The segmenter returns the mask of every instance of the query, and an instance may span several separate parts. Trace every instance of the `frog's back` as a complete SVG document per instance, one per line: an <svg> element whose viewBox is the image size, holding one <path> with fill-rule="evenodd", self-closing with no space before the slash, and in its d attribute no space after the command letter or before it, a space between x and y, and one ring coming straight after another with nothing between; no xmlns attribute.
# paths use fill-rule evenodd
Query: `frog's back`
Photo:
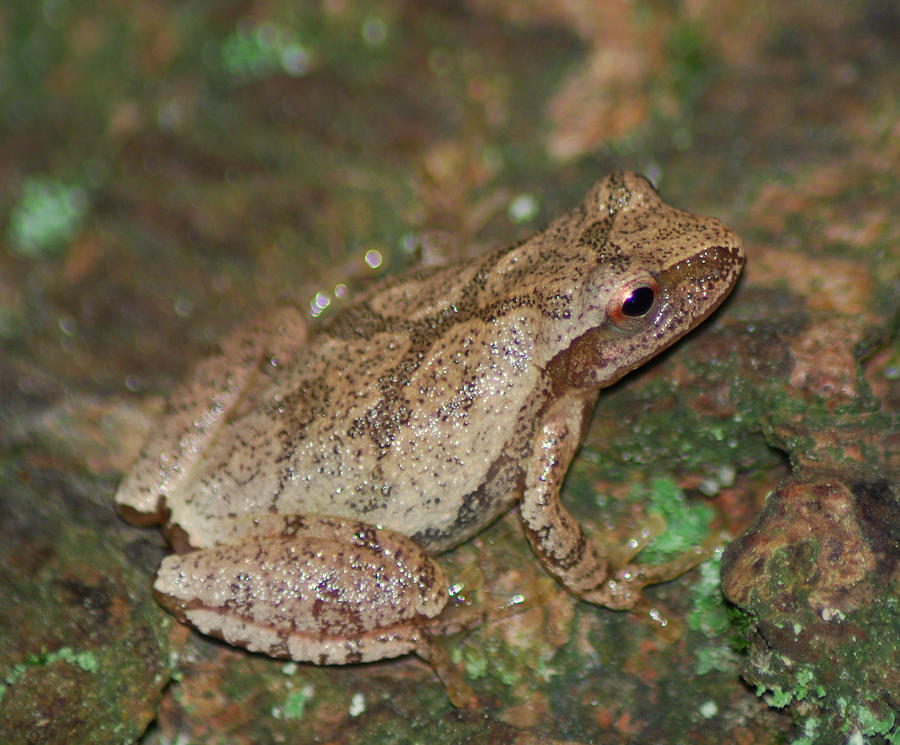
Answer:
<svg viewBox="0 0 900 745"><path fill-rule="evenodd" d="M523 448L529 438L520 428L533 426L534 416L515 416L540 387L541 369L536 361L541 309L535 306L533 292L498 298L486 278L514 247L493 253L477 264L459 264L399 278L361 299L321 327L293 359L262 367L262 379L231 417L185 487L190 509L178 520L194 546L215 541L205 534L217 515L275 512L282 514L328 514L362 518L416 537L434 551L464 540L505 509L515 500L516 459L509 449Z"/></svg>

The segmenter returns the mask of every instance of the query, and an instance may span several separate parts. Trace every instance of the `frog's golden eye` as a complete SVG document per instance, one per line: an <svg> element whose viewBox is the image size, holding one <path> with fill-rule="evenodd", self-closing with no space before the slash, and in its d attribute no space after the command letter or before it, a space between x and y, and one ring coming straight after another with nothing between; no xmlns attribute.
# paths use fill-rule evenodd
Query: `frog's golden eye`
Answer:
<svg viewBox="0 0 900 745"><path fill-rule="evenodd" d="M637 280L624 284L610 300L607 305L607 316L614 325L624 330L636 330L645 326L652 310L656 307L659 295L659 286L653 277L644 277Z"/></svg>

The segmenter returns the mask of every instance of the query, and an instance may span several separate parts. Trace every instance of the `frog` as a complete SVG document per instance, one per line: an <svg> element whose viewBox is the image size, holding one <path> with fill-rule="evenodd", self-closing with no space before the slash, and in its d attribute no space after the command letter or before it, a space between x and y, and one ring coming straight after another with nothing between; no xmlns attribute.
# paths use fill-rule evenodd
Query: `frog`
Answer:
<svg viewBox="0 0 900 745"><path fill-rule="evenodd" d="M636 173L616 172L594 183L581 203L526 240L444 265L415 268L379 282L314 327L290 304L245 325L179 386L114 498L121 514L136 525L161 524L174 552L162 560L153 586L158 601L181 621L237 647L275 657L326 665L368 662L415 654L432 664L457 706L473 700L436 638L460 627L447 578L436 556L475 536L514 507L537 560L570 592L583 601L616 610L634 609L646 586L671 579L697 563L696 554L653 566L632 562L634 550L616 558L589 537L559 498L563 481L601 391L664 350L708 317L732 290L746 261L741 239L717 219L694 215L665 204L649 181Z"/></svg>

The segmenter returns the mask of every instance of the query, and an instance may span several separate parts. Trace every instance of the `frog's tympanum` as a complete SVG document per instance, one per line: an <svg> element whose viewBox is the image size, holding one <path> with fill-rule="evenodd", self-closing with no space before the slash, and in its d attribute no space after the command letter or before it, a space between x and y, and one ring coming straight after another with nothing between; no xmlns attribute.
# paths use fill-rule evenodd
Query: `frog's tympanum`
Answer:
<svg viewBox="0 0 900 745"><path fill-rule="evenodd" d="M533 550L551 574L582 600L618 609L634 607L644 586L670 578L687 566L610 565L559 500L560 487L599 392L667 347L707 317L733 288L745 260L740 239L717 220L698 217L667 206L643 177L619 172L595 184L582 203L526 241L472 259L393 277L349 304L307 336L300 313L288 308L230 340L181 387L115 498L124 516L138 524L165 522L168 538L178 552L162 562L154 587L162 605L203 632L267 655L328 664L378 660L414 652L431 661L447 682L452 676L429 637L446 630L448 582L433 556L467 540L515 504ZM463 688L456 688L454 701L465 703Z"/></svg>

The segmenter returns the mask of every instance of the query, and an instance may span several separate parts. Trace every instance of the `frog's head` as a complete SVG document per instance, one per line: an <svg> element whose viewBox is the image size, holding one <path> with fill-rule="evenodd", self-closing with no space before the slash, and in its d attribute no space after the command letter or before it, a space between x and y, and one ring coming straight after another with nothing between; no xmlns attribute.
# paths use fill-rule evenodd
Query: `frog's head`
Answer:
<svg viewBox="0 0 900 745"><path fill-rule="evenodd" d="M716 219L696 216L665 205L649 182L638 174L618 173L596 184L569 223L569 239L575 243L579 254L592 261L580 300L579 331L567 348L555 355L548 368L556 385L565 388L595 388L608 386L679 339L711 314L735 286L745 260L741 239Z"/></svg>

